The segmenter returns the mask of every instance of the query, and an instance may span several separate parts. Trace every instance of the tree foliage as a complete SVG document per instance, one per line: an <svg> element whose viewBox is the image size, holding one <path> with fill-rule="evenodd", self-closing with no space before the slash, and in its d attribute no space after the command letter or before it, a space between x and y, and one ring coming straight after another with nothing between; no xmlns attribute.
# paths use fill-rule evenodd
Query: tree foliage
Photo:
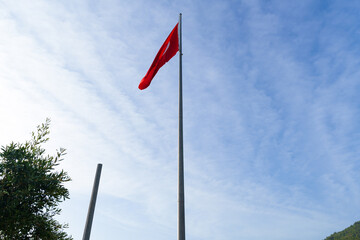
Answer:
<svg viewBox="0 0 360 240"><path fill-rule="evenodd" d="M359 221L357 222L356 222L351 226L340 232L335 233L325 239L326 240L360 240L360 221Z"/></svg>
<svg viewBox="0 0 360 240"><path fill-rule="evenodd" d="M42 146L48 139L50 121L48 118L45 123L37 127L37 132L32 134L32 139L23 144L13 142L9 145L2 147L0 153L0 239L19 240L25 239L44 240L73 239L64 232L65 225L61 224L53 218L60 213L59 203L69 198L69 192L63 183L70 181L70 177L62 170L58 171L54 168L63 160L62 158L65 154L65 149L60 148L56 153L55 156L45 155L45 150Z"/></svg>

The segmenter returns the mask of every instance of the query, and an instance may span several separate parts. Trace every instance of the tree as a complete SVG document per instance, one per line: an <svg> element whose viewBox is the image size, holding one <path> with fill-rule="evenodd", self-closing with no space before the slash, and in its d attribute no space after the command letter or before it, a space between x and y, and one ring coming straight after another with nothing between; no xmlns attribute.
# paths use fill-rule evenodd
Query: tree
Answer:
<svg viewBox="0 0 360 240"><path fill-rule="evenodd" d="M45 155L45 149L40 146L48 140L50 120L48 118L45 122L37 127L37 132L32 134L32 139L24 144L12 142L10 145L2 147L0 153L0 239L13 240L64 240L73 239L64 232L67 225L62 225L53 218L60 213L59 203L69 198L69 191L63 184L71 180L67 173L62 170L58 171L54 168L63 160L62 158L65 154L65 149L57 150L55 156Z"/></svg>

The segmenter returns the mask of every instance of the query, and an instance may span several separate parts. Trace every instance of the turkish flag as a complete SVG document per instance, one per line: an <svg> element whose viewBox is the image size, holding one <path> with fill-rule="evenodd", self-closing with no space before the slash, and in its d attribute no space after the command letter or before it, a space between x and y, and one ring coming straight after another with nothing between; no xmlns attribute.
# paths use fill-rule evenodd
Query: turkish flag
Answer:
<svg viewBox="0 0 360 240"><path fill-rule="evenodd" d="M176 24L176 25L161 47L156 56L152 64L144 77L141 81L138 88L142 90L148 87L150 84L152 80L160 68L174 56L176 55L177 51L179 51L179 45L178 28L178 24Z"/></svg>

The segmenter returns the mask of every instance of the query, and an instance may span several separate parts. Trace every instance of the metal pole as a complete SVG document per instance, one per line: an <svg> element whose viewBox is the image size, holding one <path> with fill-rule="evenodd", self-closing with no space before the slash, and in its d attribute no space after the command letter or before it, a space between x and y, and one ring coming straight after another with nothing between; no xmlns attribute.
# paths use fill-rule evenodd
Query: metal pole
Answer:
<svg viewBox="0 0 360 240"><path fill-rule="evenodd" d="M94 183L91 198L89 206L88 213L85 226L84 232L82 240L89 240L90 238L90 236L92 224L94 213L97 195L99 186L100 178L101 174L102 164L98 163Z"/></svg>
<svg viewBox="0 0 360 240"><path fill-rule="evenodd" d="M178 195L178 240L185 240L185 218L184 195L184 181L183 146L183 113L182 90L182 15L180 12L179 19L179 138L178 142L179 146L178 161L179 167L178 165L179 170Z"/></svg>

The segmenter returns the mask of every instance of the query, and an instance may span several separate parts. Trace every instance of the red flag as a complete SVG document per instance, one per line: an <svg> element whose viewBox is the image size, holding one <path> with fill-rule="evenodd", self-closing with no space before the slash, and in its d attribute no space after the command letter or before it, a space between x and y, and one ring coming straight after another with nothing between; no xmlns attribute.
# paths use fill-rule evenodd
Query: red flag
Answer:
<svg viewBox="0 0 360 240"><path fill-rule="evenodd" d="M174 56L176 55L177 51L179 51L178 25L177 23L176 25L161 47L156 56L152 64L147 72L145 76L141 81L138 88L142 90L148 87L150 84L152 80L160 68Z"/></svg>

